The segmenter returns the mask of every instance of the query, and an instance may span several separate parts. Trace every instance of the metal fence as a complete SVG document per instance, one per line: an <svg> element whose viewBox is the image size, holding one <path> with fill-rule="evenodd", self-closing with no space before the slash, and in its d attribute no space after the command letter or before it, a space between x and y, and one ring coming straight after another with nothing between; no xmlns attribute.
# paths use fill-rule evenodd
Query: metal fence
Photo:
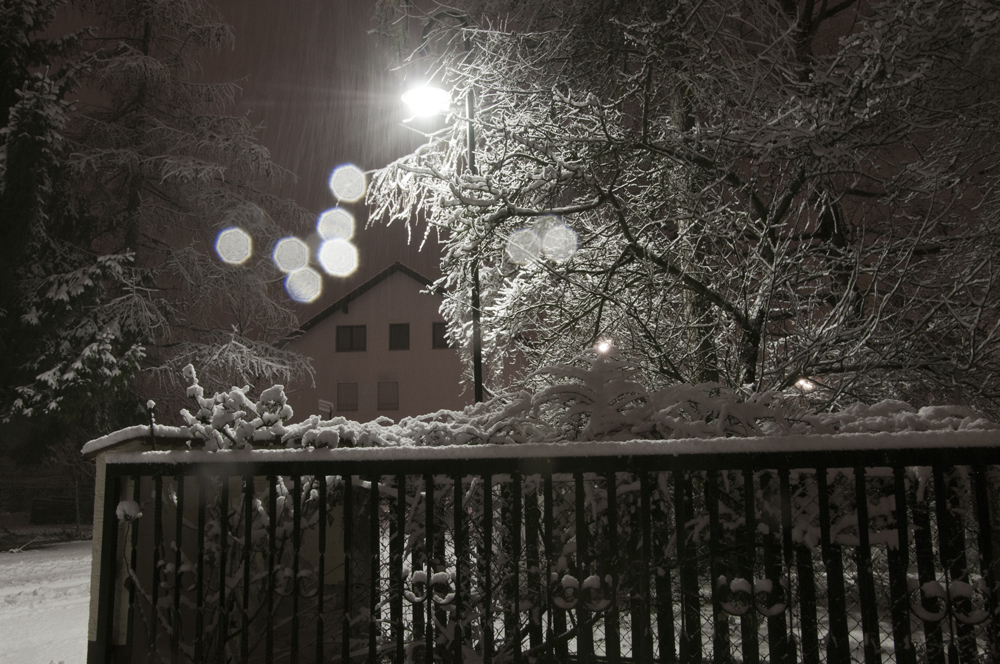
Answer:
<svg viewBox="0 0 1000 664"><path fill-rule="evenodd" d="M571 446L545 457L517 458L476 448L471 459L434 449L395 450L389 459L372 450L226 454L172 453L111 455L107 464L95 661L158 662L454 662L499 663L628 661L645 662L967 663L998 662L997 548L1000 530L1000 449L942 448L701 454L575 455Z"/></svg>

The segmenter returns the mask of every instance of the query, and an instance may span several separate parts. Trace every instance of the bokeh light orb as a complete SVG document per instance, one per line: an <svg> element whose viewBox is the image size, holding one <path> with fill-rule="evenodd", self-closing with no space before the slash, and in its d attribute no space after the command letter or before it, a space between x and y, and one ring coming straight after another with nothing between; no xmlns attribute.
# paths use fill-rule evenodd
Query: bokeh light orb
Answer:
<svg viewBox="0 0 1000 664"><path fill-rule="evenodd" d="M309 247L305 242L295 237L287 237L277 242L274 248L272 255L273 262L282 272L291 273L307 266L309 259Z"/></svg>
<svg viewBox="0 0 1000 664"><path fill-rule="evenodd" d="M304 267L293 272L288 275L285 280L285 289L291 299L300 303L308 303L317 299L322 291L322 277L318 272L308 267Z"/></svg>
<svg viewBox="0 0 1000 664"><path fill-rule="evenodd" d="M577 246L577 235L573 230L562 224L550 228L546 231L542 240L542 248L546 257L560 263L570 260L576 252Z"/></svg>
<svg viewBox="0 0 1000 664"><path fill-rule="evenodd" d="M532 229L523 229L514 232L508 239L506 249L508 256L512 263L524 265L538 259L541 255L542 249L542 241Z"/></svg>
<svg viewBox="0 0 1000 664"><path fill-rule="evenodd" d="M246 232L236 226L221 230L216 239L215 250L221 261L229 264L240 265L246 262L252 254L252 239Z"/></svg>
<svg viewBox="0 0 1000 664"><path fill-rule="evenodd" d="M446 112L450 106L450 95L446 90L430 85L422 85L409 90L401 96L402 100L414 115L418 117L429 117Z"/></svg>
<svg viewBox="0 0 1000 664"><path fill-rule="evenodd" d="M352 164L345 164L335 168L330 176L329 185L331 191L338 200L348 202L354 202L360 200L366 193L366 182L364 172Z"/></svg>
<svg viewBox="0 0 1000 664"><path fill-rule="evenodd" d="M335 207L322 213L317 220L316 230L321 239L325 240L336 239L342 239L349 240L353 237L355 228L355 220L353 214L343 208Z"/></svg>
<svg viewBox="0 0 1000 664"><path fill-rule="evenodd" d="M331 276L345 277L353 273L358 268L358 252L352 243L344 239L337 238L324 241L318 252L318 260L324 271Z"/></svg>

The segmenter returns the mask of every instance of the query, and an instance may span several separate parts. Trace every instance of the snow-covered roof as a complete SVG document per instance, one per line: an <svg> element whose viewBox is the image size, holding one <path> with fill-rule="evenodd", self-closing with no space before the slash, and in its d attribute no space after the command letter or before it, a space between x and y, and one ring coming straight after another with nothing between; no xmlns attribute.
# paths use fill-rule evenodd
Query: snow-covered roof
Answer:
<svg viewBox="0 0 1000 664"><path fill-rule="evenodd" d="M397 261L339 299L305 322L297 329L278 341L275 345L281 348L296 339L321 322L338 312L347 312L350 303L358 298L396 273L404 274L426 287L430 287L433 282L428 278L405 265Z"/></svg>

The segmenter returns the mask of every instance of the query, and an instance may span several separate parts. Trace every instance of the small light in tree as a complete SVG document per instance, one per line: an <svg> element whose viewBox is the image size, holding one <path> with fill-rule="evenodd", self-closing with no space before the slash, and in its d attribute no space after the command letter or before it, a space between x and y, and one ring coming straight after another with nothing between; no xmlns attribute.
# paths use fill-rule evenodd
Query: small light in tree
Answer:
<svg viewBox="0 0 1000 664"><path fill-rule="evenodd" d="M281 272L290 273L307 266L309 258L309 248L307 244L301 240L295 237L287 237L277 242L273 251L272 258L275 264Z"/></svg>
<svg viewBox="0 0 1000 664"><path fill-rule="evenodd" d="M322 290L322 279L319 273L310 268L305 267L291 273L286 277L285 284L285 288L290 298L296 302L305 303L311 302L318 298Z"/></svg>
<svg viewBox="0 0 1000 664"><path fill-rule="evenodd" d="M344 164L334 169L330 176L329 185L331 191L338 200L348 202L354 202L360 200L366 193L366 182L364 172L352 164Z"/></svg>
<svg viewBox="0 0 1000 664"><path fill-rule="evenodd" d="M402 95L402 100L416 117L429 117L446 112L450 106L450 96L448 92L435 86L423 85L409 90Z"/></svg>
<svg viewBox="0 0 1000 664"><path fill-rule="evenodd" d="M595 345L595 349L599 354L603 355L608 353L612 349L612 345L610 341L606 340L601 340Z"/></svg>
<svg viewBox="0 0 1000 664"><path fill-rule="evenodd" d="M318 261L326 273L332 276L345 277L354 272L358 266L358 256L357 249L349 241L342 239L332 239L324 242L321 246L318 253Z"/></svg>
<svg viewBox="0 0 1000 664"><path fill-rule="evenodd" d="M325 211L320 216L317 222L317 232L323 240L338 239L350 240L353 236L355 228L355 220L353 215L347 210L341 207L337 207Z"/></svg>
<svg viewBox="0 0 1000 664"><path fill-rule="evenodd" d="M816 384L812 381L804 377L799 379L795 382L795 386L803 392L807 393L812 391L816 389Z"/></svg>
<svg viewBox="0 0 1000 664"><path fill-rule="evenodd" d="M231 227L221 231L218 235L215 244L216 253L223 262L235 265L240 265L246 262L252 254L252 239L245 231L236 227Z"/></svg>

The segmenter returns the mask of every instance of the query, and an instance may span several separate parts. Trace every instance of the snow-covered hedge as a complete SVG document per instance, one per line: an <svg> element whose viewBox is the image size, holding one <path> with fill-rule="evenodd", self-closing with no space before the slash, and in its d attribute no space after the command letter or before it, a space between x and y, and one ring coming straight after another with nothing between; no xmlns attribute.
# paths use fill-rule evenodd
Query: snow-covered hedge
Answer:
<svg viewBox="0 0 1000 664"><path fill-rule="evenodd" d="M578 441L744 437L842 433L988 429L1000 428L969 408L955 405L915 408L904 402L888 400L872 405L857 403L836 413L810 413L796 397L776 392L741 394L720 384L677 385L651 391L638 381L637 373L613 353L589 358L578 366L549 367L537 373L550 379L546 387L502 395L459 411L444 410L395 422L385 417L364 424L340 417L324 420L315 415L291 424L293 413L281 384L265 389L255 401L248 386L206 396L192 365L184 368L188 394L197 408L181 410L184 427L155 426L155 436L187 440L189 445L210 450L269 448L519 444ZM118 442L148 436L148 426L135 426L87 443L83 453L92 453Z"/></svg>

